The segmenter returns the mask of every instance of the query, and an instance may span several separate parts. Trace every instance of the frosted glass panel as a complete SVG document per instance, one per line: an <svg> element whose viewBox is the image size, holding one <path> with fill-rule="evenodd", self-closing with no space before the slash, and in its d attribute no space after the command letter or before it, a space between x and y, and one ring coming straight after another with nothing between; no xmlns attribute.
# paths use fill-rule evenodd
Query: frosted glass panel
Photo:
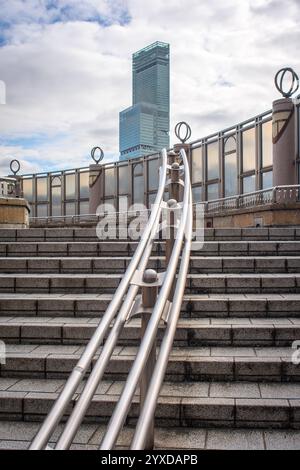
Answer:
<svg viewBox="0 0 300 470"><path fill-rule="evenodd" d="M144 181L143 174L142 176L138 176L134 178L134 203L144 203Z"/></svg>
<svg viewBox="0 0 300 470"><path fill-rule="evenodd" d="M253 128L242 133L243 153L243 172L244 172L255 169L255 129Z"/></svg>
<svg viewBox="0 0 300 470"><path fill-rule="evenodd" d="M193 183L202 182L202 147L200 147L192 150L192 181Z"/></svg>
<svg viewBox="0 0 300 470"><path fill-rule="evenodd" d="M107 169L105 171L105 196L111 196L115 194L115 171L114 166L113 168Z"/></svg>
<svg viewBox="0 0 300 470"><path fill-rule="evenodd" d="M83 214L89 214L89 201L83 201L81 202L80 203L80 212L81 216Z"/></svg>
<svg viewBox="0 0 300 470"><path fill-rule="evenodd" d="M53 187L52 190L52 216L60 216L61 214L61 187Z"/></svg>
<svg viewBox="0 0 300 470"><path fill-rule="evenodd" d="M24 197L27 201L32 202L33 200L33 183L32 179L23 179L23 195Z"/></svg>
<svg viewBox="0 0 300 470"><path fill-rule="evenodd" d="M193 203L200 202L202 199L202 186L197 186L199 187L193 187L192 189Z"/></svg>
<svg viewBox="0 0 300 470"><path fill-rule="evenodd" d="M262 174L262 177L263 189L265 189L273 187L273 173L274 172L270 171Z"/></svg>
<svg viewBox="0 0 300 470"><path fill-rule="evenodd" d="M218 178L219 176L219 166L218 153L218 149L219 145L218 142L215 142L208 145L207 146L207 178L208 180Z"/></svg>
<svg viewBox="0 0 300 470"><path fill-rule="evenodd" d="M89 196L89 172L84 172L86 173L80 173L80 197L83 198L88 198Z"/></svg>
<svg viewBox="0 0 300 470"><path fill-rule="evenodd" d="M224 139L224 152L227 153L232 151L236 151L236 140L234 136L230 136Z"/></svg>
<svg viewBox="0 0 300 470"><path fill-rule="evenodd" d="M149 184L149 191L154 190L158 188L159 178L159 168L161 163L161 159L156 159L154 160L150 160L148 164Z"/></svg>
<svg viewBox="0 0 300 470"><path fill-rule="evenodd" d="M234 154L229 154L224 157L224 162L225 182L225 197L235 195L237 194L237 160L236 153L232 153Z"/></svg>
<svg viewBox="0 0 300 470"><path fill-rule="evenodd" d="M66 203L65 206L65 214L68 215L75 215L75 207L76 209L75 203Z"/></svg>
<svg viewBox="0 0 300 470"><path fill-rule="evenodd" d="M250 175L252 176L244 177L243 180L243 193L255 192L255 175Z"/></svg>
<svg viewBox="0 0 300 470"><path fill-rule="evenodd" d="M219 199L219 186L216 182L216 184L211 184L207 186L207 200Z"/></svg>
<svg viewBox="0 0 300 470"><path fill-rule="evenodd" d="M48 179L45 177L41 178L37 178L37 200L40 201L47 201L48 199Z"/></svg>
<svg viewBox="0 0 300 470"><path fill-rule="evenodd" d="M129 168L126 164L126 166L120 166L119 169L119 194L128 194L129 192Z"/></svg>
<svg viewBox="0 0 300 470"><path fill-rule="evenodd" d="M272 165L273 161L273 157L272 154L273 150L272 139L272 121L270 121L262 125L262 166L264 167Z"/></svg>
<svg viewBox="0 0 300 470"><path fill-rule="evenodd" d="M37 217L47 217L48 213L48 206L47 204L43 204L41 205L37 205Z"/></svg>
<svg viewBox="0 0 300 470"><path fill-rule="evenodd" d="M66 199L75 199L75 174L70 174L65 176L65 189Z"/></svg>

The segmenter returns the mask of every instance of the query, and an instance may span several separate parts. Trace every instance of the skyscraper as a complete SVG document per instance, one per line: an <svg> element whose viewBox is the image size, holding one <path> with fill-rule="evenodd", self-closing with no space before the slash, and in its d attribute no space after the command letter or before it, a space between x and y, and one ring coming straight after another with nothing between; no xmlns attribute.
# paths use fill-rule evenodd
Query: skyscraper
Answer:
<svg viewBox="0 0 300 470"><path fill-rule="evenodd" d="M133 60L132 69L133 75L132 96L132 106L120 112L119 121L119 138L120 160L124 160L137 157L156 152L165 147L169 148L169 105L170 97L169 74L169 44L160 42L156 42L133 54Z"/></svg>

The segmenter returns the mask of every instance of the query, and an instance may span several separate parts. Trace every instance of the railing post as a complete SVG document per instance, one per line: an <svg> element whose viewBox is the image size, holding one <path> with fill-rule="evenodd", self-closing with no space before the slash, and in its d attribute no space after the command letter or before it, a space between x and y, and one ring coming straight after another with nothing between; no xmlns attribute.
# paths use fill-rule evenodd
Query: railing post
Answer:
<svg viewBox="0 0 300 470"><path fill-rule="evenodd" d="M175 162L172 163L170 173L171 178L171 182L169 192L169 197L170 199L174 199L179 202L180 196L180 183L179 185L180 174L179 176L180 167L179 163L175 161Z"/></svg>
<svg viewBox="0 0 300 470"><path fill-rule="evenodd" d="M158 287L157 283L158 279L158 275L156 271L152 269L148 269L144 272L143 281L146 285L143 285L142 290L142 299L143 307L150 310L143 313L141 321L141 338L143 338L151 316L151 310L154 306L156 301L158 291ZM142 409L144 404L147 393L156 363L156 341L155 339L147 361L144 367L140 382L140 409ZM152 450L154 447L154 417L149 426L147 438L145 446L145 450Z"/></svg>
<svg viewBox="0 0 300 470"><path fill-rule="evenodd" d="M166 235L166 245L165 252L166 262L166 266L167 266L170 260L172 253L175 241L175 210L177 210L177 200L175 199L169 199L167 203L169 210L168 218L169 224L167 228ZM173 294L174 294L175 278L173 284L173 285L170 291L168 299L172 302Z"/></svg>

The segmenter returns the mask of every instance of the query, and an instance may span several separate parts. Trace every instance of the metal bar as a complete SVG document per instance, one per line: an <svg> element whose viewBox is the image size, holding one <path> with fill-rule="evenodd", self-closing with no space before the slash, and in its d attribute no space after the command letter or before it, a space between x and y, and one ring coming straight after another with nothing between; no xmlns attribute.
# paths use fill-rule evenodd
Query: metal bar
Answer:
<svg viewBox="0 0 300 470"><path fill-rule="evenodd" d="M160 183L154 206L140 242L127 269L125 274L120 283L112 300L95 332L78 362L68 379L64 388L47 417L34 439L30 447L31 450L38 450L44 448L48 441L52 433L62 417L67 406L71 400L79 384L82 380L111 323L121 303L130 281L139 263L141 257L146 247L152 231L152 227L160 208L160 203L163 197L164 189L166 180L167 154L164 149L162 152L162 170L160 176Z"/></svg>
<svg viewBox="0 0 300 470"><path fill-rule="evenodd" d="M135 285L131 285L127 294L123 302L122 306L100 355L96 362L78 401L77 402L57 443L55 449L61 450L68 449L82 421L104 373L123 328L127 318L130 309L138 292L139 287ZM146 267L152 250L152 246L158 225L160 213L158 213L153 225L150 237L149 242L144 252L140 263L138 269L144 271Z"/></svg>
<svg viewBox="0 0 300 470"><path fill-rule="evenodd" d="M140 382L140 411L144 406L147 393L151 380L155 366L156 360L156 339L153 343L148 359L144 367ZM156 302L158 290L157 285L151 287L151 283L155 283L158 278L156 270L147 269L144 274L143 281L148 284L148 286L144 286L142 290L143 307L148 308L153 308ZM147 436L145 440L145 448L149 450L153 449L154 445L154 418L149 422ZM145 312L142 314L141 325L141 340L144 336L146 331L151 317L151 313Z"/></svg>
<svg viewBox="0 0 300 470"><path fill-rule="evenodd" d="M108 428L100 447L101 450L109 450L114 446L128 413L132 399L138 383L141 373L150 353L154 341L156 336L158 327L172 284L175 275L182 244L186 222L188 215L189 190L185 189L189 187L189 169L186 167L185 176L185 186L184 197L182 205L182 214L177 236L172 254L161 289L146 331L137 354L136 358L130 371L121 395L109 423Z"/></svg>
<svg viewBox="0 0 300 470"><path fill-rule="evenodd" d="M186 225L185 244L181 260L177 283L172 306L169 316L168 323L163 339L155 367L144 403L143 407L140 413L134 436L132 441L131 448L135 450L147 448L147 439L152 430L152 423L154 419L154 415L157 402L166 371L168 361L175 335L178 320L180 313L180 309L185 288L185 282L188 271L192 236L192 222L193 220L191 187L190 189L189 212Z"/></svg>

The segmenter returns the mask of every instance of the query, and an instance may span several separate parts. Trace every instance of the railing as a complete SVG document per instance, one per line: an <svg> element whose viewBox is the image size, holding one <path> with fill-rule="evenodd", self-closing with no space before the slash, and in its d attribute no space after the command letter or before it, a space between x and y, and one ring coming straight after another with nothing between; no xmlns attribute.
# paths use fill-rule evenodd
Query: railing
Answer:
<svg viewBox="0 0 300 470"><path fill-rule="evenodd" d="M69 448L92 400L98 386L102 379L115 347L126 322L134 315L141 314L141 324L142 340L119 400L110 421L100 449L113 449L125 421L138 383L140 383L141 410L131 448L137 449L152 448L154 444L154 414L160 390L164 377L170 352L173 342L185 287L191 246L192 230L192 198L188 160L184 150L178 155L173 152L169 153L170 165L167 164L167 152L163 149L158 192L147 224L131 262L116 291L111 302L79 361L69 377L63 390L30 446L31 450L49 449L48 444L50 437L59 423L78 386L82 381L106 334L110 330L99 356L86 382L84 389L71 414L55 447L56 450ZM170 236L166 241L166 251L167 269L164 274L146 268L157 233L162 229L161 218L166 211L170 217L169 230ZM161 321L165 322L166 327L159 352L156 359L156 340L158 328ZM166 204L163 200L165 186L169 186L170 199ZM179 271L176 279L178 264ZM180 179L184 173L184 180Z"/></svg>
<svg viewBox="0 0 300 470"><path fill-rule="evenodd" d="M205 203L205 212L210 213L221 212L227 210L231 210L254 207L267 204L286 203L296 202L299 201L299 197L300 185L291 185L289 186L279 186L240 195L237 195L225 198L212 200Z"/></svg>

